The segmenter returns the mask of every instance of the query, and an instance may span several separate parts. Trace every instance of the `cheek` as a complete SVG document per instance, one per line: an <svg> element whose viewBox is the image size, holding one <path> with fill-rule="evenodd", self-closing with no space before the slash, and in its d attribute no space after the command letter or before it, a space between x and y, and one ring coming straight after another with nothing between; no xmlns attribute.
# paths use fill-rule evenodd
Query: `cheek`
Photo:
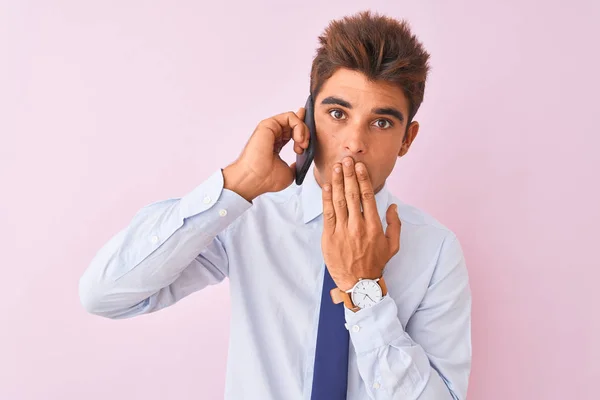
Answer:
<svg viewBox="0 0 600 400"><path fill-rule="evenodd" d="M339 129L339 125L327 118L321 118L315 121L316 129L320 136L328 137L335 136Z"/></svg>
<svg viewBox="0 0 600 400"><path fill-rule="evenodd" d="M339 127L334 124L321 122L317 127L317 130L319 147L323 149L328 149L335 148L338 143L338 138L342 136L340 136L340 131Z"/></svg>
<svg viewBox="0 0 600 400"><path fill-rule="evenodd" d="M396 145L396 143L387 142L372 144L370 153L370 157L375 167L376 164L376 168L386 173L392 170L398 158L399 146Z"/></svg>

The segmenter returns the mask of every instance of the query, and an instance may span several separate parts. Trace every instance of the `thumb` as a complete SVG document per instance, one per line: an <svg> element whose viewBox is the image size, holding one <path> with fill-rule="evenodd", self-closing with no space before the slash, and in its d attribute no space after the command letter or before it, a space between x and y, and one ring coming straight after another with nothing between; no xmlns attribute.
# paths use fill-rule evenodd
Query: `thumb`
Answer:
<svg viewBox="0 0 600 400"><path fill-rule="evenodd" d="M400 246L400 242L401 222L397 210L397 205L393 203L388 209L386 213L386 221L388 225L385 232L391 254L394 255L399 251Z"/></svg>

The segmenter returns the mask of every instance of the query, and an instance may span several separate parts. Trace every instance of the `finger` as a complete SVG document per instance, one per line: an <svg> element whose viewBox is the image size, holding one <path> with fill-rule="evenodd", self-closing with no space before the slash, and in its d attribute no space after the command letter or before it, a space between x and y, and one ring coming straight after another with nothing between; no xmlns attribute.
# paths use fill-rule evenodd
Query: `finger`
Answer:
<svg viewBox="0 0 600 400"><path fill-rule="evenodd" d="M294 143L293 149L296 154L301 155L305 151L304 148L302 148L300 144L296 143Z"/></svg>
<svg viewBox="0 0 600 400"><path fill-rule="evenodd" d="M394 204L388 208L386 215L386 221L388 225L385 232L385 235L388 241L388 247L390 251L391 255L395 255L399 251L400 245L401 222L397 210L397 205Z"/></svg>
<svg viewBox="0 0 600 400"><path fill-rule="evenodd" d="M377 209L374 191L367 169L364 163L358 162L360 163L356 163L355 169L357 174L358 182L361 195L361 202L362 204L364 217L367 225L377 226L377 225L381 226L381 221Z"/></svg>
<svg viewBox="0 0 600 400"><path fill-rule="evenodd" d="M303 140L303 142L295 142L294 144L294 148L293 148L295 153L301 155L308 146L308 141L310 139L310 133L307 126L306 125L306 130L304 134L308 139L307 140ZM306 111L305 108L301 107L296 113L299 119L304 120L305 115Z"/></svg>
<svg viewBox="0 0 600 400"><path fill-rule="evenodd" d="M306 108L302 107L298 110L297 114L298 118L302 120L303 121L304 133L304 139L301 143L301 147L304 149L308 148L311 137L310 131L308 127L304 121L306 113Z"/></svg>
<svg viewBox="0 0 600 400"><path fill-rule="evenodd" d="M286 142L285 138L284 138L281 126L272 118L268 118L260 122L253 136L259 141L267 140L272 141L273 145L273 151L278 154L284 146ZM271 136L270 138L266 138L265 136L256 134L263 132L269 132Z"/></svg>
<svg viewBox="0 0 600 400"><path fill-rule="evenodd" d="M302 119L301 120L295 112L288 112L286 113L280 114L273 117L273 120L279 124L284 138L288 140L291 139L296 143L297 143L304 149L308 147L309 136L309 132L308 128Z"/></svg>
<svg viewBox="0 0 600 400"><path fill-rule="evenodd" d="M349 217L349 221L356 220L363 220L362 212L361 211L360 192L354 165L354 160L350 157L346 157L343 162L344 188Z"/></svg>
<svg viewBox="0 0 600 400"><path fill-rule="evenodd" d="M336 222L336 215L333 204L333 200L331 186L330 184L324 184L322 192L323 208L323 216L324 232L328 234L332 234L335 232Z"/></svg>
<svg viewBox="0 0 600 400"><path fill-rule="evenodd" d="M342 167L340 163L335 163L332 169L332 199L336 217L336 226L347 226L348 214L347 203L344 191L344 181Z"/></svg>

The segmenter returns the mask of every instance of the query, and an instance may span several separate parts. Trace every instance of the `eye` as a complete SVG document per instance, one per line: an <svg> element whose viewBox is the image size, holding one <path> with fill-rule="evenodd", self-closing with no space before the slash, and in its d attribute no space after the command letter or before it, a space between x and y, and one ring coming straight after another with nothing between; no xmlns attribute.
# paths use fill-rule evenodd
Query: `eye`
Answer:
<svg viewBox="0 0 600 400"><path fill-rule="evenodd" d="M392 127L393 125L394 124L390 121L386 119L379 119L375 121L375 125L379 128L382 129L387 129Z"/></svg>
<svg viewBox="0 0 600 400"><path fill-rule="evenodd" d="M332 109L334 110L330 110L329 113L333 118L337 120L341 120L344 119L345 115L343 111L338 109Z"/></svg>

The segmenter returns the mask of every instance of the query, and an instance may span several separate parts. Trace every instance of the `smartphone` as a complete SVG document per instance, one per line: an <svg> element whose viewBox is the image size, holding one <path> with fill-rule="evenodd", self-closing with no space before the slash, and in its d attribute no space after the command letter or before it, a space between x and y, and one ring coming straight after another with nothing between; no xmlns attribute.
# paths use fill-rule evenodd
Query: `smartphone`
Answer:
<svg viewBox="0 0 600 400"><path fill-rule="evenodd" d="M310 134L308 147L302 154L296 155L296 177L295 179L297 186L302 184L314 158L316 143L316 133L314 115L314 103L311 95L309 95L305 107L305 113L304 122L307 126Z"/></svg>

